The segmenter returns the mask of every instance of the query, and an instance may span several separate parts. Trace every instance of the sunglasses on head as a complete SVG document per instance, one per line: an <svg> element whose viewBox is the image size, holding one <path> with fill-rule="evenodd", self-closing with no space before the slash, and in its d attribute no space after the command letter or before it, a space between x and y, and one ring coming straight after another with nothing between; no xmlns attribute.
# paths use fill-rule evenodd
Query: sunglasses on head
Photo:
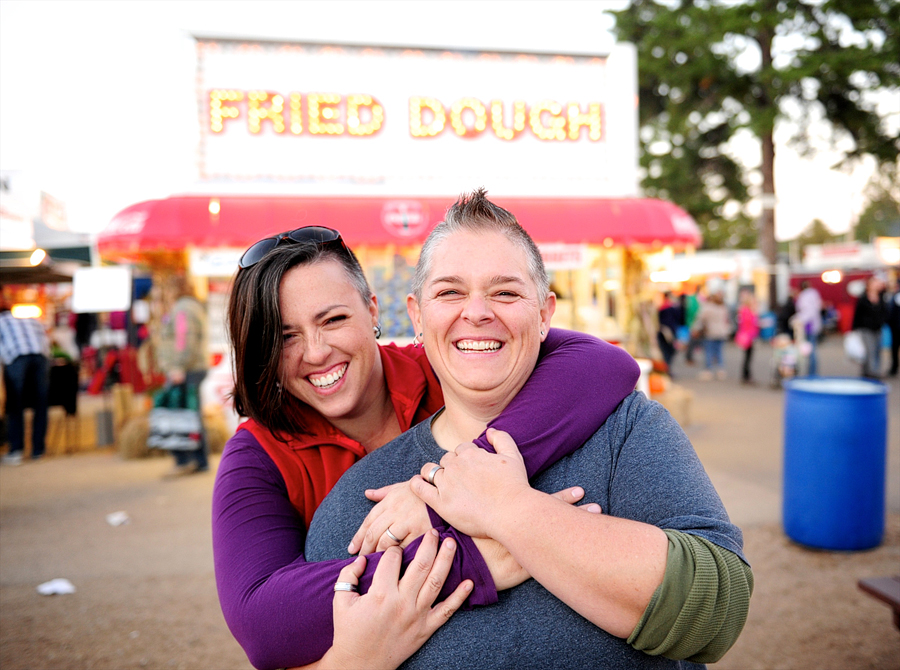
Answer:
<svg viewBox="0 0 900 670"><path fill-rule="evenodd" d="M349 251L339 232L329 228L317 226L303 227L260 240L249 247L241 257L239 263L239 267L245 269L252 267L264 258L266 254L283 242L292 243L313 243L319 246L325 246L333 243L338 244L344 251Z"/></svg>

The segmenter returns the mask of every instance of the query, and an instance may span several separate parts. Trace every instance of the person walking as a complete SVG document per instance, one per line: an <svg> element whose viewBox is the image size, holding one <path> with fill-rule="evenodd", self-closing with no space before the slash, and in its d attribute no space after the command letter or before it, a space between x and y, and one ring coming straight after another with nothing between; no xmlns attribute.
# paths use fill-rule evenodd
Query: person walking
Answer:
<svg viewBox="0 0 900 670"><path fill-rule="evenodd" d="M700 374L698 378L705 381L711 380L714 376L723 381L726 377L723 355L724 341L730 336L731 328L728 310L720 290L710 294L707 300L703 303L695 323L695 332L702 336L705 355L705 368Z"/></svg>
<svg viewBox="0 0 900 670"><path fill-rule="evenodd" d="M881 331L887 319L887 308L883 299L885 283L877 273L868 279L865 292L857 299L852 325L852 330L859 330L863 338L866 354L861 371L861 376L878 379L880 375L881 361Z"/></svg>
<svg viewBox="0 0 900 670"><path fill-rule="evenodd" d="M183 387L181 396L184 400L186 408L192 408L190 398L197 398L197 408L199 412L199 388L207 373L208 365L207 338L207 323L205 309L196 297L186 278L178 277L173 280L171 291L175 300L169 313L163 317L158 358L160 369L165 373L167 386ZM193 450L172 450L176 463L170 476L208 471L206 431L202 429L202 413L201 415L200 446Z"/></svg>
<svg viewBox="0 0 900 670"><path fill-rule="evenodd" d="M694 365L693 359L696 348L702 344L701 340L694 335L693 327L698 315L701 306L700 295L700 287L696 286L693 293L683 295L683 304L684 324L688 330L688 341L685 350L685 362L689 365Z"/></svg>
<svg viewBox="0 0 900 670"><path fill-rule="evenodd" d="M657 341L665 363L667 372L672 376L671 367L676 351L677 332L682 323L682 311L679 305L672 300L672 293L667 291L663 294L661 303L658 312L658 324Z"/></svg>
<svg viewBox="0 0 900 670"><path fill-rule="evenodd" d="M887 309L887 323L889 327L891 336L891 344L890 348L891 356L891 365L887 376L896 376L900 367L900 277L896 272L891 280L891 289L889 295Z"/></svg>
<svg viewBox="0 0 900 670"><path fill-rule="evenodd" d="M817 346L820 333L822 329L822 300L819 292L805 279L800 285L801 289L796 299L796 312L790 319L790 323L798 334L794 337L801 345L804 340L808 344L807 367L808 376L818 375L817 362Z"/></svg>
<svg viewBox="0 0 900 670"><path fill-rule="evenodd" d="M758 317L756 311L756 301L752 292L746 289L741 292L740 299L740 308L738 314L738 324L735 342L744 352L742 371L742 384L754 384L750 368L752 358L754 341L758 336L759 332Z"/></svg>
<svg viewBox="0 0 900 670"><path fill-rule="evenodd" d="M35 460L44 455L48 416L49 376L49 342L43 325L35 318L17 318L12 315L10 303L4 297L0 301L0 356L4 367L3 376L6 393L6 413L8 424L9 452L1 458L4 465L21 465L24 449L24 410L29 401L34 410L31 435L32 441L31 458Z"/></svg>

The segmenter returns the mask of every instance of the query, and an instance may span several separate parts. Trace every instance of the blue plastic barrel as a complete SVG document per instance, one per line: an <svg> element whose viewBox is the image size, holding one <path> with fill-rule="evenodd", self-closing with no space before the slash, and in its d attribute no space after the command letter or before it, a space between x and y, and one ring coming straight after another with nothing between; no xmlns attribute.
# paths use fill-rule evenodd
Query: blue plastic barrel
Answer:
<svg viewBox="0 0 900 670"><path fill-rule="evenodd" d="M888 386L879 382L857 378L818 377L796 379L785 382L783 503L783 522L786 535L796 542L812 547L835 550L861 550L878 546L882 540L885 522L885 495Z"/></svg>

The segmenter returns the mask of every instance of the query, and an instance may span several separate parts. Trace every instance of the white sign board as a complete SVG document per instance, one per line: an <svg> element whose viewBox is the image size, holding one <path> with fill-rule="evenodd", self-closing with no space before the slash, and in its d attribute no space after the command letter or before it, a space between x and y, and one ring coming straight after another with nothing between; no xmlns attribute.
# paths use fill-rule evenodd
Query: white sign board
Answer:
<svg viewBox="0 0 900 670"><path fill-rule="evenodd" d="M130 308L132 295L132 275L131 268L127 266L116 266L112 267L100 267L80 268L75 271L73 279L72 311L76 313L92 313L125 311Z"/></svg>
<svg viewBox="0 0 900 670"><path fill-rule="evenodd" d="M626 197L638 194L636 57L632 45L617 45L610 55L557 55L427 49L251 42L198 38L198 103L201 136L199 160L201 179L210 184L262 184L309 194L429 195L454 194L483 185L495 195Z"/></svg>
<svg viewBox="0 0 900 670"><path fill-rule="evenodd" d="M238 268L238 263L245 250L233 248L203 249L192 248L189 253L189 267L191 275L196 276L224 278L233 276Z"/></svg>

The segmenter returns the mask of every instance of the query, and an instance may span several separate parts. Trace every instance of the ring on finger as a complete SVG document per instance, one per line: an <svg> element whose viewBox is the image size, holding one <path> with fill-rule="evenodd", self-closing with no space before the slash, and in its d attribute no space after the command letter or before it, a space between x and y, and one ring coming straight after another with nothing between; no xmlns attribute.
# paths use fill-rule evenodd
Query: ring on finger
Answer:
<svg viewBox="0 0 900 670"><path fill-rule="evenodd" d="M390 528L387 528L385 532L386 535L391 539L399 544L402 543L402 540L396 536L391 532Z"/></svg>
<svg viewBox="0 0 900 670"><path fill-rule="evenodd" d="M347 582L338 581L334 585L334 592L342 591L358 593L358 589L357 585Z"/></svg>
<svg viewBox="0 0 900 670"><path fill-rule="evenodd" d="M434 479L438 471L444 469L442 465L435 465L431 470L428 475L426 479L431 486L436 486Z"/></svg>

